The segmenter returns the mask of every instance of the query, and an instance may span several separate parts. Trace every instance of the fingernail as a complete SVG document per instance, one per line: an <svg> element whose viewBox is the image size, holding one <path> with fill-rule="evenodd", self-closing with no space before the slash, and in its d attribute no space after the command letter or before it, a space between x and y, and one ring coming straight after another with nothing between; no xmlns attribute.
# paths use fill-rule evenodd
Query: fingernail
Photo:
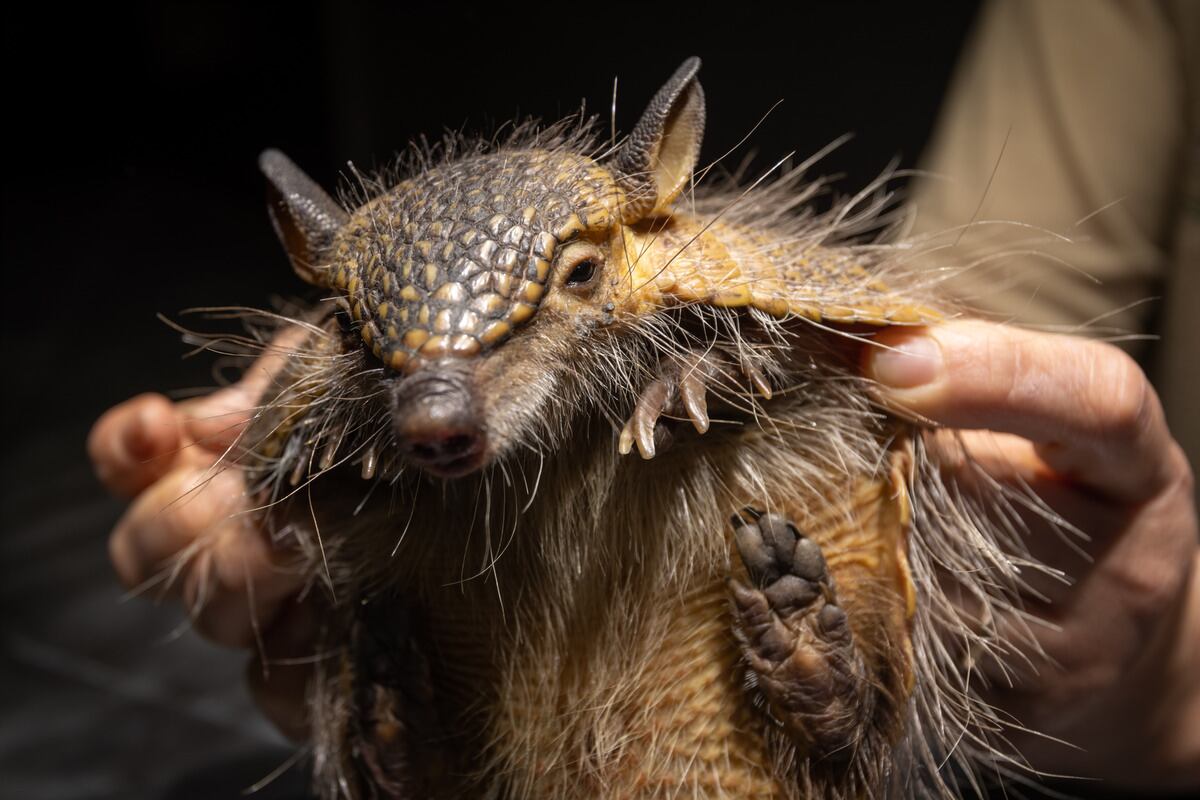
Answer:
<svg viewBox="0 0 1200 800"><path fill-rule="evenodd" d="M932 383L940 376L942 365L942 355L939 344L931 337L918 335L887 347L875 349L870 362L870 373L880 383L895 389L908 389Z"/></svg>

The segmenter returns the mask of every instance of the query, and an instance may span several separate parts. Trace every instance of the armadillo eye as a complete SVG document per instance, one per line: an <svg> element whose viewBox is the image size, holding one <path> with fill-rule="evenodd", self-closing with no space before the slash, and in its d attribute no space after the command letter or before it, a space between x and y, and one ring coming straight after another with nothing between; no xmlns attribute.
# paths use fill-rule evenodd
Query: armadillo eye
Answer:
<svg viewBox="0 0 1200 800"><path fill-rule="evenodd" d="M566 280L565 285L569 287L580 286L591 281L595 275L597 265L593 259L588 258L580 261L573 268Z"/></svg>
<svg viewBox="0 0 1200 800"><path fill-rule="evenodd" d="M566 244L559 253L558 268L564 276L561 287L580 297L589 296L594 290L605 262L604 254L596 245L588 241L574 241Z"/></svg>

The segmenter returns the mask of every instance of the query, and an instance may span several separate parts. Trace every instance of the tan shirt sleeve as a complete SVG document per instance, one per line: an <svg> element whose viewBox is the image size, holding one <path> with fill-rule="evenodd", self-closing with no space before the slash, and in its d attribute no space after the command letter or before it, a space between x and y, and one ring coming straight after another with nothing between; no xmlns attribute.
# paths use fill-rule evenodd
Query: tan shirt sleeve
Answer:
<svg viewBox="0 0 1200 800"><path fill-rule="evenodd" d="M916 181L913 199L917 234L943 233L933 241L950 245L930 259L946 269L948 287L971 307L1027 324L1071 327L1098 320L1097 327L1130 332L1145 331L1162 278L1165 274L1179 194L1181 153L1185 143L1187 98L1176 26L1162 4L1147 2L1040 0L1007 0L987 4L966 49L922 168L931 175Z"/></svg>

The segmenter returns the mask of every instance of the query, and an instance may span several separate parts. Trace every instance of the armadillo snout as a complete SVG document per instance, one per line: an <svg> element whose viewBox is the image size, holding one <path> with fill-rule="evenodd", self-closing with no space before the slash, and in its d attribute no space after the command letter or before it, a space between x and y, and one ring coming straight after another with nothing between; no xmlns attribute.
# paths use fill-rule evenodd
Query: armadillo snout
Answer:
<svg viewBox="0 0 1200 800"><path fill-rule="evenodd" d="M475 410L470 391L463 381L455 377L418 373L400 382L396 390L396 399L393 409L393 426L401 448L410 463L440 477L458 477L476 471L485 461L487 436L481 420Z"/></svg>

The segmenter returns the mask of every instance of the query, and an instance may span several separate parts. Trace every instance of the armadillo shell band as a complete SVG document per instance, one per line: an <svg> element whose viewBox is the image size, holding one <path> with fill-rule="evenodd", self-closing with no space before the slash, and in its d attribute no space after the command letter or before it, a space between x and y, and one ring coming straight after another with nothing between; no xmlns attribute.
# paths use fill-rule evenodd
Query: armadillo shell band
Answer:
<svg viewBox="0 0 1200 800"><path fill-rule="evenodd" d="M623 304L638 313L657 307L685 304L700 304L726 308L754 308L778 319L797 317L820 323L855 325L927 324L945 319L942 311L909 299L876 277L864 258L842 248L813 247L799 253L769 253L762 250L764 243L743 230L718 225L692 238L690 229L675 231L675 237L689 244L680 253L668 252L666 266L658 266L652 258L636 265L631 272L633 293ZM735 257L730 248L743 255Z"/></svg>
<svg viewBox="0 0 1200 800"><path fill-rule="evenodd" d="M890 293L864 292L861 296L839 295L834 302L829 302L816 293L806 297L794 291L776 294L771 291L772 287L745 286L719 289L701 281L690 281L685 279L659 291L661 305L700 303L722 308L754 308L776 319L795 317L807 319L814 322L844 325L860 324L873 326L930 324L943 320L944 316L940 311Z"/></svg>

